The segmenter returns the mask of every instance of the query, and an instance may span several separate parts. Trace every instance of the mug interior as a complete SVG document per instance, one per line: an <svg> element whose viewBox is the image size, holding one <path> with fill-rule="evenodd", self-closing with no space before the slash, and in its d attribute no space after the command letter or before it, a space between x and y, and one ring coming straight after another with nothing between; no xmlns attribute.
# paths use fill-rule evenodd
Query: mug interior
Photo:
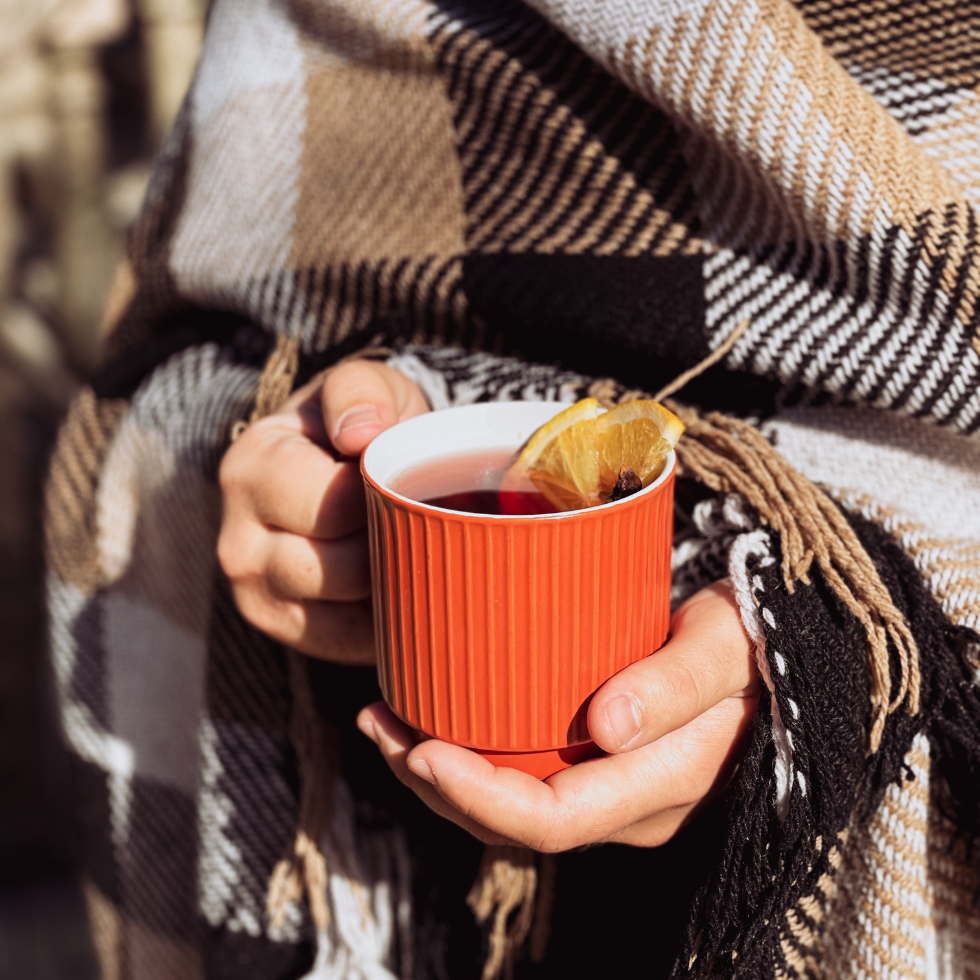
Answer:
<svg viewBox="0 0 980 980"><path fill-rule="evenodd" d="M366 449L362 461L363 473L387 495L420 506L426 506L391 489L391 483L410 467L460 454L483 450L517 449L541 426L570 405L558 402L517 401L482 403L431 412L405 421L379 434ZM674 467L674 452L668 456L662 472L652 484L638 492L644 495L662 484ZM528 519L529 515L481 515L495 519ZM534 519L553 519L573 512L567 511L559 514L530 515ZM617 506L617 501L600 507Z"/></svg>

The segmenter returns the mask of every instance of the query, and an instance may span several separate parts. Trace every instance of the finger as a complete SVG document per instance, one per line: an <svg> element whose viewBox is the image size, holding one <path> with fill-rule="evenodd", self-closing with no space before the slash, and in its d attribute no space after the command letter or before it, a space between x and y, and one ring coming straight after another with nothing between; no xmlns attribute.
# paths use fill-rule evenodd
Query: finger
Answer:
<svg viewBox="0 0 980 980"><path fill-rule="evenodd" d="M502 837L516 840L525 846L545 852L557 852L603 839L622 829L642 814L632 812L633 803L650 795L633 780L632 793L622 794L619 757L588 761L563 771L543 782L525 773L506 767L493 767L491 771L444 742L428 741L413 748L407 759L410 770L429 783L448 804L466 820ZM576 779L571 785L566 775L574 771ZM631 761L638 762L642 748Z"/></svg>
<svg viewBox="0 0 980 980"><path fill-rule="evenodd" d="M685 808L692 808L729 778L744 731L750 726L755 707L754 699L731 699L734 708L716 706L679 732L673 732L633 751L581 763L540 782L513 769L499 768L489 773L474 760L474 754L435 740L423 742L410 751L406 760L411 771L425 779L463 816L490 831L540 851L555 852L617 837L632 827L668 811L679 811L647 826L645 834L661 843L677 830Z"/></svg>
<svg viewBox="0 0 980 980"><path fill-rule="evenodd" d="M237 520L247 523L258 521L269 527L308 537L330 539L342 537L363 526L367 520L363 484L357 462L336 460L302 431L297 416L274 415L260 421L245 432L229 449L222 463L219 476L225 507L224 521L232 530Z"/></svg>
<svg viewBox="0 0 980 980"><path fill-rule="evenodd" d="M374 665L376 661L372 610L370 601L361 600L356 602L332 602L312 601L300 603L302 612L300 632L295 647L302 652L338 663L353 665Z"/></svg>
<svg viewBox="0 0 980 980"><path fill-rule="evenodd" d="M397 718L384 702L378 702L362 709L357 720L360 730L376 743L397 778L416 793L434 812L458 825L485 843L498 844L512 844L516 843L492 832L467 817L445 800L431 783L412 772L407 763L407 757L418 741L415 732ZM475 753L457 746L449 746L473 757L487 775L494 767Z"/></svg>
<svg viewBox="0 0 980 980"><path fill-rule="evenodd" d="M708 729L702 732L702 737L710 740L717 748L712 765L707 768L701 779L711 783L699 800L674 807L666 808L627 826L606 838L606 842L614 842L643 847L657 847L669 840L721 794L729 784L747 750L752 731L752 724L758 704L758 694L752 696L726 699L701 716Z"/></svg>
<svg viewBox="0 0 980 980"><path fill-rule="evenodd" d="M371 601L338 602L282 600L262 591L254 585L231 582L237 606L249 623L279 642L310 656L348 665L373 665L376 661Z"/></svg>
<svg viewBox="0 0 980 980"><path fill-rule="evenodd" d="M326 430L333 444L341 453L352 456L359 454L376 435L397 422L428 411L428 406L419 388L402 374L381 364L364 361L353 361L339 366L328 374L324 382L321 396Z"/></svg>
<svg viewBox="0 0 980 980"><path fill-rule="evenodd" d="M366 598L370 595L371 586L367 531L363 529L339 539L323 541L282 532L271 532L267 538L266 575L270 591L282 599L303 600L317 599L344 602Z"/></svg>
<svg viewBox="0 0 980 980"><path fill-rule="evenodd" d="M588 715L589 732L597 744L609 753L636 749L680 728L717 703L748 688L756 677L752 646L742 627L737 608L727 583L718 583L699 593L681 607L673 618L671 639L661 650L621 671L603 685L593 698Z"/></svg>
<svg viewBox="0 0 980 980"><path fill-rule="evenodd" d="M634 823L603 839L600 843L619 843L639 847L658 847L670 840L677 832L689 823L700 810L696 804L687 804L682 806L666 809Z"/></svg>

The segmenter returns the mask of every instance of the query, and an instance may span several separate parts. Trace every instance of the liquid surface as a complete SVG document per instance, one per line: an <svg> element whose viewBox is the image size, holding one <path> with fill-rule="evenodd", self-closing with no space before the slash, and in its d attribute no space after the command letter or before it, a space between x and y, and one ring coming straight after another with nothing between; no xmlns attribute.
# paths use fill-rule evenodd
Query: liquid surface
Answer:
<svg viewBox="0 0 980 980"><path fill-rule="evenodd" d="M515 449L492 449L438 457L408 468L388 482L391 489L400 494L428 505L459 511L497 515L526 515L556 513L554 506L529 483L523 486L501 490L501 481L515 459Z"/></svg>
<svg viewBox="0 0 980 980"><path fill-rule="evenodd" d="M428 505L452 510L495 515L527 515L557 513L556 509L542 494L535 491L507 491L482 489L460 492L427 499L420 501Z"/></svg>

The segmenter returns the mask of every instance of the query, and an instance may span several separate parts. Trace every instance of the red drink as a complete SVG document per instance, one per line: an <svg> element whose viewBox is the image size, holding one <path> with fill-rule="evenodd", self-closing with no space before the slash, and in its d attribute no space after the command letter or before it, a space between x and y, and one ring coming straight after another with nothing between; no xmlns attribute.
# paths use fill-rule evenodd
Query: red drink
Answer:
<svg viewBox="0 0 980 980"><path fill-rule="evenodd" d="M422 500L425 504L450 510L497 515L528 515L552 513L558 512L543 495L536 491L512 491L499 489L465 491Z"/></svg>
<svg viewBox="0 0 980 980"><path fill-rule="evenodd" d="M515 456L514 449L476 451L434 459L409 468L393 479L390 485L395 492L428 505L451 510L494 515L527 515L557 513L556 508L532 486L502 490L501 483Z"/></svg>

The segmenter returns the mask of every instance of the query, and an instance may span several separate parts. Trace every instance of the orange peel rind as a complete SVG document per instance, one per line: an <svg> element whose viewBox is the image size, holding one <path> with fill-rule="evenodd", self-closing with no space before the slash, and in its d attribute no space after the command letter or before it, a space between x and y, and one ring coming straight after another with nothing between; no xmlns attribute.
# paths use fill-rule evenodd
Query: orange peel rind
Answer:
<svg viewBox="0 0 980 980"><path fill-rule="evenodd" d="M597 399L586 397L555 416L533 434L505 478L504 485L529 482L558 509L564 511L580 509L606 503L620 495L625 485L631 492L650 485L661 474L665 460L684 430L683 423L665 407L650 399L629 401L600 415Z"/></svg>

